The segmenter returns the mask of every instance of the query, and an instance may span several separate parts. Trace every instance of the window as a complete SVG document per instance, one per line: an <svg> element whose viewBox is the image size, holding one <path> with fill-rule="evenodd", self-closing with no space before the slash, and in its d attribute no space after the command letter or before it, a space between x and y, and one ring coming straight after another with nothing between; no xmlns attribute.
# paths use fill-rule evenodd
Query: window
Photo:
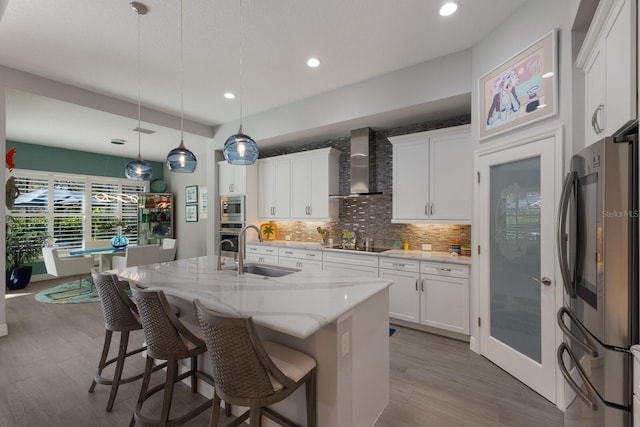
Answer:
<svg viewBox="0 0 640 427"><path fill-rule="evenodd" d="M137 203L118 196L122 194L135 194L146 191L146 183L132 184L130 180L116 178L58 174L39 172L15 170L14 175L20 194L11 212L12 217L23 218L35 227L46 231L57 247L66 249L81 248L85 240L110 239L118 232L116 223L123 222L122 231L129 239L130 243L137 243ZM99 197L105 194L112 197Z"/></svg>

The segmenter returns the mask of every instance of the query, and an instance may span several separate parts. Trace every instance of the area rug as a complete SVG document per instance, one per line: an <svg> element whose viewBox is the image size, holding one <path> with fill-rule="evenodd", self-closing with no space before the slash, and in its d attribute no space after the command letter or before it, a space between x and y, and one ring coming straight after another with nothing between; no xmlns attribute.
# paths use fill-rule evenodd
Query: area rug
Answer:
<svg viewBox="0 0 640 427"><path fill-rule="evenodd" d="M87 280L82 280L82 285L80 285L79 280L75 280L75 281L64 283L42 291L35 295L35 299L40 302L48 303L65 304L84 303L99 302L100 300L96 290L91 281Z"/></svg>

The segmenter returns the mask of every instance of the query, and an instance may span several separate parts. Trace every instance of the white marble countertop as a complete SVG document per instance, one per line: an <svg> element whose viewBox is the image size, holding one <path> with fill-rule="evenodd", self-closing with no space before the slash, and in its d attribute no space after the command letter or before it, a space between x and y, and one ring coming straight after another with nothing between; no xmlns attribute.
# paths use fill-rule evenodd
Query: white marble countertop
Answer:
<svg viewBox="0 0 640 427"><path fill-rule="evenodd" d="M452 257L449 252L429 251L414 250L392 249L382 252L371 252L356 250L347 250L323 246L320 243L278 240L271 241L259 242L258 241L248 242L252 244L282 247L287 247L303 249L311 249L336 252L341 253L350 253L374 256L389 256L407 259L411 259L442 262L468 265L472 265L472 257L462 256Z"/></svg>
<svg viewBox="0 0 640 427"><path fill-rule="evenodd" d="M120 278L138 283L146 287L163 290L168 294L191 301L197 298L205 305L211 308L252 316L257 324L300 338L307 338L326 325L336 321L362 302L393 284L391 280L366 277L356 274L352 276L344 272L316 271L299 271L283 277L267 277L250 274L238 275L235 270L217 271L217 256L206 256L130 268L114 271ZM246 262L245 266L253 263Z"/></svg>

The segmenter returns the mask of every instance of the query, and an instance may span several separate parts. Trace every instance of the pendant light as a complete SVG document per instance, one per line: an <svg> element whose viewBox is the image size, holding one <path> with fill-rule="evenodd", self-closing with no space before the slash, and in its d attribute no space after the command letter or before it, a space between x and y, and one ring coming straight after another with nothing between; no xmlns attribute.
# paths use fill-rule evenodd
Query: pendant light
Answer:
<svg viewBox="0 0 640 427"><path fill-rule="evenodd" d="M148 9L144 4L137 2L131 2L130 6L133 11L137 13L138 17L138 127L133 130L138 132L138 154L137 159L128 163L125 168L125 175L128 179L135 180L150 180L152 176L152 169L149 163L143 160L142 160L140 152L141 138L141 112L140 89L140 15L147 15Z"/></svg>
<svg viewBox="0 0 640 427"><path fill-rule="evenodd" d="M231 136L226 140L223 150L224 156L228 163L236 165L249 165L254 164L258 157L259 151L256 142L249 136L243 132L242 121L243 116L242 105L243 96L242 92L243 52L242 48L243 28L243 19L242 0L240 2L240 124L238 133Z"/></svg>
<svg viewBox="0 0 640 427"><path fill-rule="evenodd" d="M183 41L183 1L180 0L180 62L181 84L181 140L179 146L168 153L166 161L168 167L170 171L180 173L193 173L197 166L197 160L195 155L184 146L184 110L183 106L184 90Z"/></svg>

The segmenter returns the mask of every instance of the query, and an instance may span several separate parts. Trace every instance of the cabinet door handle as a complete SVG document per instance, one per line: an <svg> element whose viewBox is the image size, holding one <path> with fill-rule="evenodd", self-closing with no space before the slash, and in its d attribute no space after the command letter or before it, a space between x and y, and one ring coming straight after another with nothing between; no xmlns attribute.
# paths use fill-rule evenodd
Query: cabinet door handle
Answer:
<svg viewBox="0 0 640 427"><path fill-rule="evenodd" d="M599 111L603 111L604 107L604 105L603 104L599 104L597 108L594 111L592 117L591 123L595 133L598 135L603 132L603 129L599 126L598 119L598 113Z"/></svg>
<svg viewBox="0 0 640 427"><path fill-rule="evenodd" d="M311 215L312 211L312 208L310 204L308 207L308 215Z"/></svg>
<svg viewBox="0 0 640 427"><path fill-rule="evenodd" d="M433 203L428 204L430 205L430 215L433 215Z"/></svg>
<svg viewBox="0 0 640 427"><path fill-rule="evenodd" d="M424 292L424 278L421 282L421 291Z"/></svg>
<svg viewBox="0 0 640 427"><path fill-rule="evenodd" d="M419 289L418 290L418 285L419 279L416 279L415 286L415 290L418 291Z"/></svg>
<svg viewBox="0 0 640 427"><path fill-rule="evenodd" d="M425 204L424 208L424 212L425 216L428 216L429 214L428 212L429 204Z"/></svg>

